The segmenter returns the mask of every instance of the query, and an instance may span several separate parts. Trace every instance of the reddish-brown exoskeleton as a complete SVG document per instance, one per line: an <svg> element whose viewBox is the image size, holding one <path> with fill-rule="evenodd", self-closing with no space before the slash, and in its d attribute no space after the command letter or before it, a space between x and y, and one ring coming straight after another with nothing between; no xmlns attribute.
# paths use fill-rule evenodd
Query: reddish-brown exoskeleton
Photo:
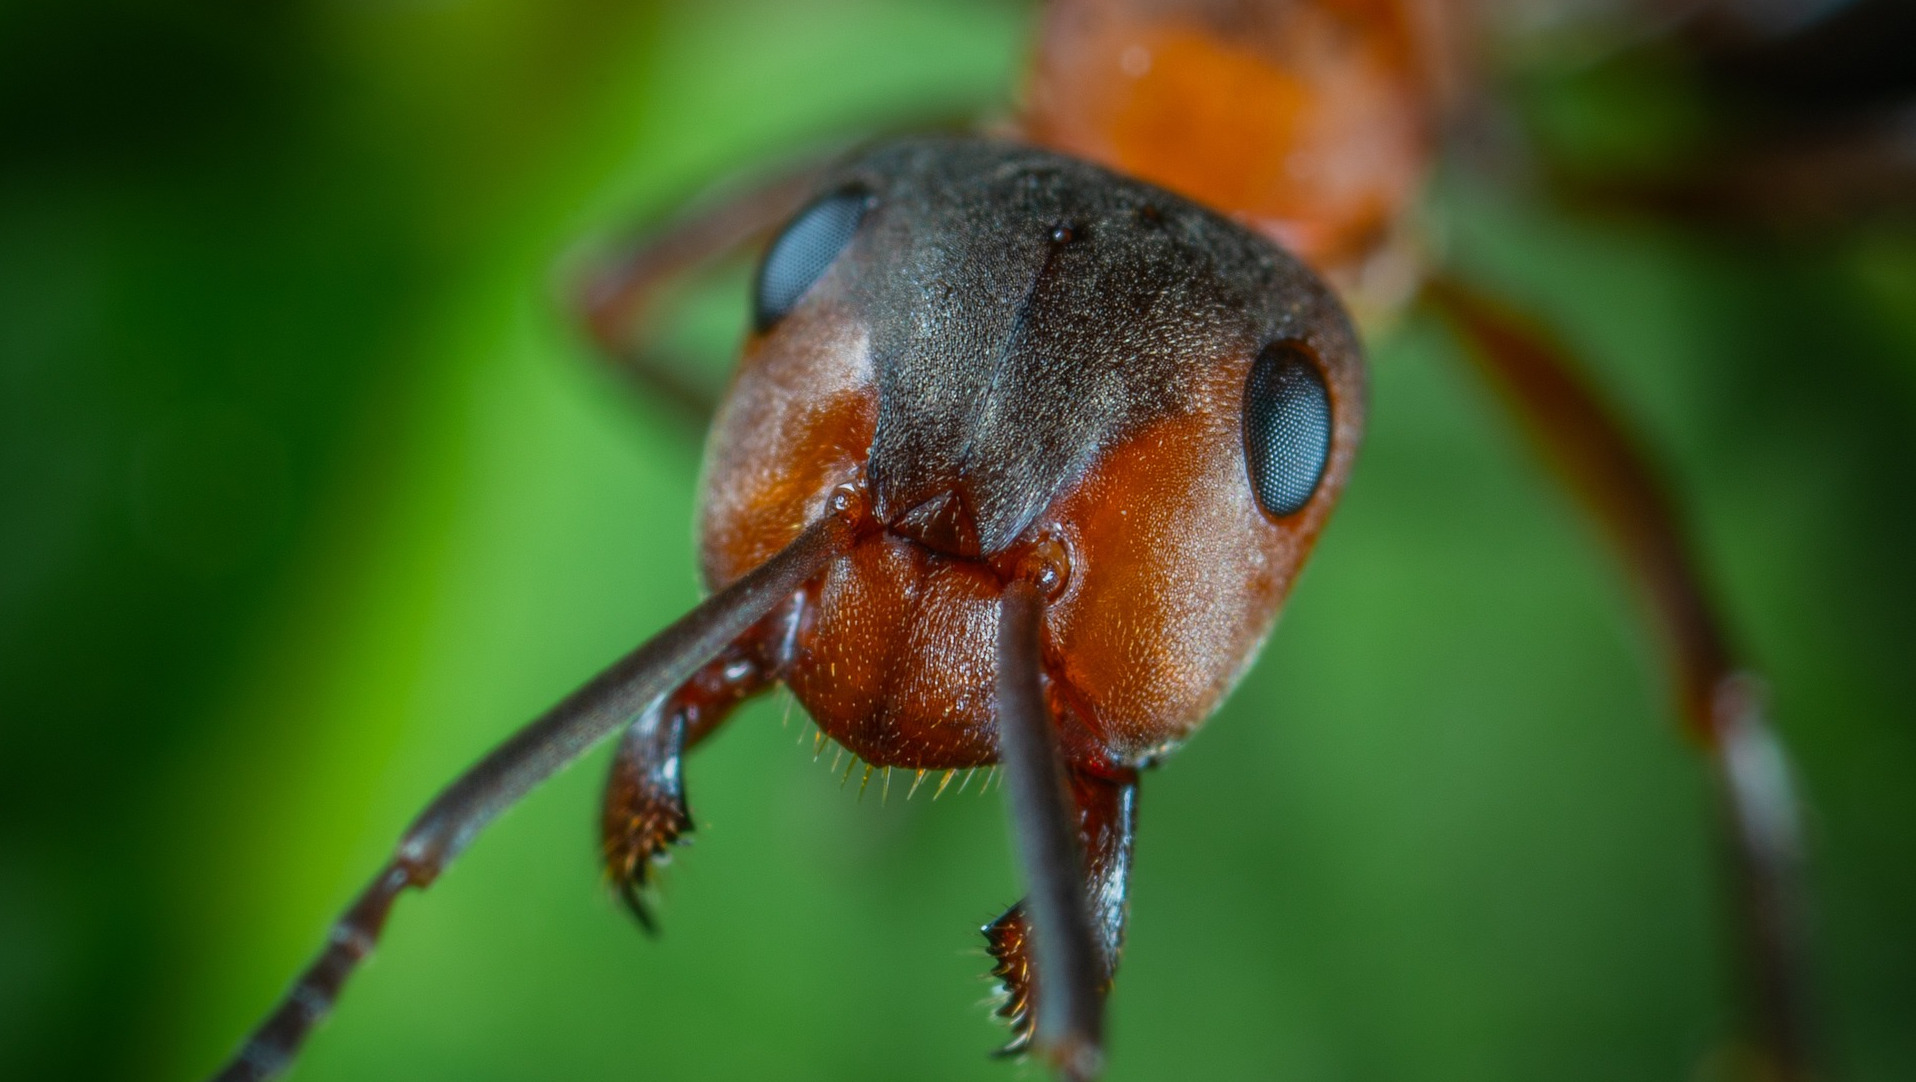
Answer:
<svg viewBox="0 0 1916 1082"><path fill-rule="evenodd" d="M986 929L1017 1051L1030 1047L1074 1080L1100 1071L1102 998L1120 956L1139 776L1197 729L1253 658L1349 475L1364 420L1360 347L1328 280L1370 307L1405 303L1417 288L1447 316L1621 549L1667 637L1689 730L1718 766L1759 1002L1755 1029L1768 1062L1784 1077L1802 1073L1791 893L1792 810L1779 758L1650 470L1546 337L1450 279L1409 271L1407 220L1443 120L1447 61L1416 0L1056 0L1048 10L1019 138L933 137L892 141L776 182L664 230L600 268L584 290L586 317L598 341L655 386L696 398L635 344L659 284L784 222L760 266L740 371L714 418L703 488L700 561L714 596L508 741L445 791L410 827L391 861L336 926L323 953L220 1077L262 1079L280 1071L368 952L399 892L429 884L493 816L604 737L623 730L602 818L605 860L636 914L651 866L690 826L679 759L747 696L784 683L829 738L869 765L925 772L1001 764L1029 896Z"/></svg>

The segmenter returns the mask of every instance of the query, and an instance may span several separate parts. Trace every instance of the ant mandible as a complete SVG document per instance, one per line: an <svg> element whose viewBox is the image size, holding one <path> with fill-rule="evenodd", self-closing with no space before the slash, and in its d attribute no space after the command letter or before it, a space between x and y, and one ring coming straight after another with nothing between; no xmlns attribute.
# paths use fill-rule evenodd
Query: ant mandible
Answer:
<svg viewBox="0 0 1916 1082"><path fill-rule="evenodd" d="M497 814L604 738L622 730L602 819L605 861L635 915L650 927L641 892L653 867L691 826L679 760L748 696L785 684L828 737L869 765L926 773L1003 763L1013 833L1029 895L985 929L1013 1036L1008 1051L1034 1050L1069 1080L1102 1070L1102 1004L1121 952L1139 778L1201 725L1255 656L1348 478L1364 422L1362 350L1330 282L1368 308L1404 304L1404 222L1428 167L1440 114L1433 61L1408 2L1327 0L1281 5L1058 0L1049 7L1018 140L960 136L893 140L688 218L603 268L582 293L593 336L655 386L684 389L632 342L661 284L782 224L760 265L740 371L712 423L699 528L710 598L508 740L434 799L330 934L322 953L218 1077L261 1080L281 1072L373 945L398 894L429 885ZM1719 766L1766 1059L1786 1078L1803 1073L1792 887L1793 805L1751 682L1739 672L1654 473L1546 335L1458 283L1432 274L1420 283L1622 550L1667 638L1689 732Z"/></svg>

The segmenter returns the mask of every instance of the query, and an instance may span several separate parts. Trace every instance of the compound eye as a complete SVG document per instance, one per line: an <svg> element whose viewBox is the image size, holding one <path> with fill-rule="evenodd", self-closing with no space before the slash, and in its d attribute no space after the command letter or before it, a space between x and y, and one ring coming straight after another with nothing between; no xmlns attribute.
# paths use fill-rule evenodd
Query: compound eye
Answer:
<svg viewBox="0 0 1916 1082"><path fill-rule="evenodd" d="M872 199L864 190L847 190L821 198L797 215L771 245L759 269L754 288L754 322L761 332L785 316L833 263L853 237Z"/></svg>
<svg viewBox="0 0 1916 1082"><path fill-rule="evenodd" d="M1247 466L1255 496L1265 512L1274 517L1288 516L1302 509L1316 492L1326 468L1331 440L1331 410L1328 390L1315 359L1297 342L1278 342L1266 347L1255 361L1245 387L1243 423Z"/></svg>

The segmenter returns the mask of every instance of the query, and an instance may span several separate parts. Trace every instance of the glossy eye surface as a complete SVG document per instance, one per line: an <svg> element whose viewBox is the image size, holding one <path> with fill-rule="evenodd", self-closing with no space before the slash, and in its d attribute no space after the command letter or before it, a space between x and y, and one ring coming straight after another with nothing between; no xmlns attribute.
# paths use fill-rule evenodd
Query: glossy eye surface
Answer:
<svg viewBox="0 0 1916 1082"><path fill-rule="evenodd" d="M1286 341L1266 346L1253 365L1244 393L1244 430L1247 465L1255 496L1266 513L1278 518L1295 513L1308 503L1321 481L1327 463L1331 436L1331 411L1329 394L1317 364L1301 346Z"/></svg>
<svg viewBox="0 0 1916 1082"><path fill-rule="evenodd" d="M822 198L798 214L771 245L759 269L754 290L754 321L761 332L786 315L817 279L821 277L852 239L869 205L871 197L862 191L844 191Z"/></svg>

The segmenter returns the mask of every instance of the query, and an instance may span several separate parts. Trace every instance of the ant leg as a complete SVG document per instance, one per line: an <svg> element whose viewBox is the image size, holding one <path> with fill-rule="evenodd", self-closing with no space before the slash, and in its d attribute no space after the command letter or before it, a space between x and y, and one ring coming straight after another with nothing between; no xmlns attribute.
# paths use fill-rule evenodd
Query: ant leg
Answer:
<svg viewBox="0 0 1916 1082"><path fill-rule="evenodd" d="M396 898L404 889L428 886L494 817L696 671L817 574L850 537L845 519L835 514L814 523L776 555L689 612L509 738L439 794L406 831L390 861L332 927L322 952L216 1078L221 1082L257 1082L281 1073L318 1021L329 1012L347 978L372 951Z"/></svg>
<svg viewBox="0 0 1916 1082"><path fill-rule="evenodd" d="M1792 236L1839 228L1882 214L1907 214L1916 204L1916 133L1907 117L1914 102L1905 102L1903 108L1883 115L1818 116L1815 121L1730 142L1679 169L1646 177L1583 176L1564 169L1550 179L1554 193L1571 205L1609 211L1617 210L1736 228L1758 227Z"/></svg>
<svg viewBox="0 0 1916 1082"><path fill-rule="evenodd" d="M672 403L690 421L701 426L717 405L718 389L701 382L686 364L663 356L645 344L654 303L665 285L709 264L770 231L795 212L813 190L822 169L813 164L775 177L721 202L691 211L649 234L619 244L568 276L569 303L604 357L641 388Z"/></svg>
<svg viewBox="0 0 1916 1082"><path fill-rule="evenodd" d="M694 828L685 796L681 758L684 753L715 730L739 703L774 683L778 669L765 645L788 622L774 617L772 629L763 624L727 649L676 691L656 702L628 727L615 756L606 790L601 826L602 850L608 873L625 904L647 934L656 935L658 930L642 895L653 867L664 862L669 848Z"/></svg>
<svg viewBox="0 0 1916 1082"><path fill-rule="evenodd" d="M1428 282L1426 295L1460 334L1470 353L1620 552L1626 567L1643 591L1671 655L1684 727L1713 763L1736 882L1735 896L1758 1051L1769 1063L1768 1077L1797 1080L1810 1077L1803 895L1798 810L1785 751L1769 726L1756 678L1738 668L1670 500L1635 442L1575 372L1567 350L1532 323L1449 277Z"/></svg>
<svg viewBox="0 0 1916 1082"><path fill-rule="evenodd" d="M1005 591L997 646L1000 753L1006 769L1006 793L1015 845L1029 891L1026 900L984 929L1009 998L1000 1013L1011 1021L1015 1035L1005 1051L1013 1054L1032 1046L1070 1082L1087 1082L1102 1071L1102 1002L1120 950L1135 821L1135 773L1108 780L1065 767L1042 681L1042 597L1031 583L1016 579Z"/></svg>

